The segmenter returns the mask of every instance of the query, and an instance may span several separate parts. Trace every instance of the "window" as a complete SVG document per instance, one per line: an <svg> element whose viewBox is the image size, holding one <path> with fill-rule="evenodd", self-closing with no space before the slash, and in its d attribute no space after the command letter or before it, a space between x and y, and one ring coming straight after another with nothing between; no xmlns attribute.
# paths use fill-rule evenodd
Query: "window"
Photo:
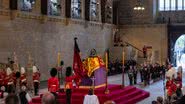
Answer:
<svg viewBox="0 0 185 104"><path fill-rule="evenodd" d="M185 0L159 0L158 4L159 3L158 5L160 6L158 6L159 8L158 7L159 11L172 11L185 10Z"/></svg>
<svg viewBox="0 0 185 104"><path fill-rule="evenodd" d="M80 18L81 16L81 1L79 0L72 0L71 5L71 12L72 18Z"/></svg>
<svg viewBox="0 0 185 104"><path fill-rule="evenodd" d="M96 21L98 20L98 8L99 2L98 4L97 0L91 0L90 3L90 16L91 20Z"/></svg>
<svg viewBox="0 0 185 104"><path fill-rule="evenodd" d="M60 0L49 0L49 14L52 15L59 16L61 13L60 14L61 10L61 6L60 2L61 4Z"/></svg>
<svg viewBox="0 0 185 104"><path fill-rule="evenodd" d="M164 10L164 3L165 5L164 0L159 0L159 10L162 11Z"/></svg>
<svg viewBox="0 0 185 104"><path fill-rule="evenodd" d="M171 0L171 10L176 10L176 0Z"/></svg>
<svg viewBox="0 0 185 104"><path fill-rule="evenodd" d="M177 9L179 10L183 10L183 0L178 0L178 5L177 3L178 7Z"/></svg>
<svg viewBox="0 0 185 104"><path fill-rule="evenodd" d="M105 19L106 23L112 23L112 0L108 0L106 1L105 10Z"/></svg>
<svg viewBox="0 0 185 104"><path fill-rule="evenodd" d="M35 4L35 0L21 0L20 6L21 4L21 10L23 11L27 11L31 12L33 8L33 7Z"/></svg>
<svg viewBox="0 0 185 104"><path fill-rule="evenodd" d="M165 0L165 10L168 11L170 10L170 0Z"/></svg>

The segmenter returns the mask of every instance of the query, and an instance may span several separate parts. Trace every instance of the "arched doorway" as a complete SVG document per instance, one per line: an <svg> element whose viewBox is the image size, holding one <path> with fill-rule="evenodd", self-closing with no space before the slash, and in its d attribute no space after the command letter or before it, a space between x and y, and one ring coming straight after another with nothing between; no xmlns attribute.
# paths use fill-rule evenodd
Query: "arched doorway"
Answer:
<svg viewBox="0 0 185 104"><path fill-rule="evenodd" d="M174 57L175 55L174 59L175 57L176 66L179 67L177 66L182 66L184 70L185 68L185 34L182 35L176 40L174 48Z"/></svg>

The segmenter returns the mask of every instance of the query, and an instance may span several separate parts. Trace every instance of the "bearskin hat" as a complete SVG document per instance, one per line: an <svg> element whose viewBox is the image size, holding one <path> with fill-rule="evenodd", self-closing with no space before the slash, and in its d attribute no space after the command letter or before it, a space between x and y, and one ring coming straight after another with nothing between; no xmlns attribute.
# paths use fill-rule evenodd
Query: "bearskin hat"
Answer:
<svg viewBox="0 0 185 104"><path fill-rule="evenodd" d="M56 68L52 68L50 71L50 75L53 77L55 77L57 74L57 69Z"/></svg>
<svg viewBox="0 0 185 104"><path fill-rule="evenodd" d="M16 72L16 75L15 75L17 79L20 78L20 74L21 76L20 72Z"/></svg>
<svg viewBox="0 0 185 104"><path fill-rule="evenodd" d="M32 66L34 67L31 69L33 69L33 73L38 72L38 70L36 66Z"/></svg>
<svg viewBox="0 0 185 104"><path fill-rule="evenodd" d="M10 67L8 67L6 71L6 74L9 75L13 72L12 71Z"/></svg>
<svg viewBox="0 0 185 104"><path fill-rule="evenodd" d="M64 63L62 60L60 63L61 66L65 64Z"/></svg>
<svg viewBox="0 0 185 104"><path fill-rule="evenodd" d="M67 67L66 70L66 76L70 76L72 73L72 68L71 67Z"/></svg>

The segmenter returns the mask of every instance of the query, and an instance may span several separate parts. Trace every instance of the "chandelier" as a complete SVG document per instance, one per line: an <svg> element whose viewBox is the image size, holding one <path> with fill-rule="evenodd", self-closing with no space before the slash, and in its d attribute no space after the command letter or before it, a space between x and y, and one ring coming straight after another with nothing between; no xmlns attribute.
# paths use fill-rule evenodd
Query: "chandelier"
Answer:
<svg viewBox="0 0 185 104"><path fill-rule="evenodd" d="M136 6L132 9L140 11L141 10L145 10L145 7L143 5L142 0L137 0L137 2Z"/></svg>

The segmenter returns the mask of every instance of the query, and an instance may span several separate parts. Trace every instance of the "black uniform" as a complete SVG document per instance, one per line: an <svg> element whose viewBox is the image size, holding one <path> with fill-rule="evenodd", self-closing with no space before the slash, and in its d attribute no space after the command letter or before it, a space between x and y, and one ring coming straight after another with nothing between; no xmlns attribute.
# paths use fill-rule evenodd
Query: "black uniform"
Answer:
<svg viewBox="0 0 185 104"><path fill-rule="evenodd" d="M145 87L148 83L149 85L149 80L150 76L149 69L146 67L144 67L143 73L144 83Z"/></svg>
<svg viewBox="0 0 185 104"><path fill-rule="evenodd" d="M137 84L137 70L136 66L134 66L133 75L134 80L134 84Z"/></svg>

